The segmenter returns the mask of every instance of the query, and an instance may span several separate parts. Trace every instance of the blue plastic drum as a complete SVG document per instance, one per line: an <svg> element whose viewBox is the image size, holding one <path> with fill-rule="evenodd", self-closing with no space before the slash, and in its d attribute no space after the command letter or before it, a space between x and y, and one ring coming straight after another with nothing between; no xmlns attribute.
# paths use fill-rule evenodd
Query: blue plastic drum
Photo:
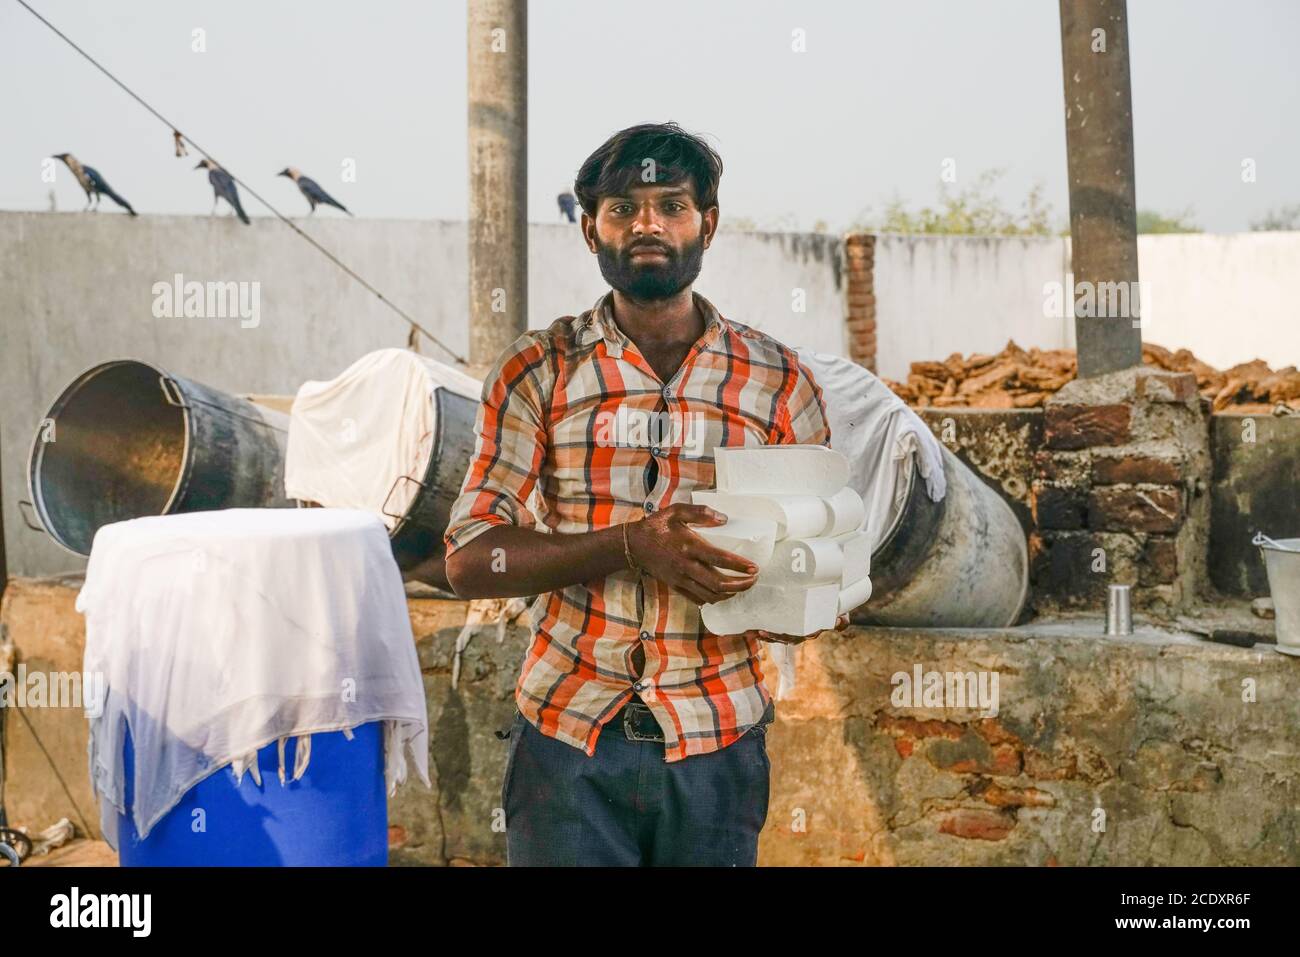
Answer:
<svg viewBox="0 0 1300 957"><path fill-rule="evenodd" d="M341 731L312 734L310 761L302 778L291 781L297 742L292 738L285 745L286 783L280 785L278 748L274 742L258 751L260 787L247 770L240 785L228 765L193 787L153 828L146 839L140 840L130 815L119 815L119 853L121 866L386 866L388 858L386 795L381 721L355 727L351 741ZM134 748L128 732L125 749L126 807L131 808L134 771Z"/></svg>

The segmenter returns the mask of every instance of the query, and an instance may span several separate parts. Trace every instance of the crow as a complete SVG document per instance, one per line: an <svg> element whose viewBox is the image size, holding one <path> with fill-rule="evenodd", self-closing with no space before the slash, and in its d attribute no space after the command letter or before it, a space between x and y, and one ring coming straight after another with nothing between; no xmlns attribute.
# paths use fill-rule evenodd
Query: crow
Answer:
<svg viewBox="0 0 1300 957"><path fill-rule="evenodd" d="M96 212L101 195L105 195L127 211L133 217L138 215L127 201L113 190L102 176L93 167L83 166L72 154L64 152L51 157L62 161L72 173L87 195L87 209L91 208L92 198Z"/></svg>
<svg viewBox="0 0 1300 957"><path fill-rule="evenodd" d="M209 181L214 191L214 202L212 214L215 215L218 199L225 199L232 207L240 219L245 224L250 224L249 218L242 207L234 180L229 173L205 158L197 164L195 169L207 169Z"/></svg>
<svg viewBox="0 0 1300 957"><path fill-rule="evenodd" d="M296 168L287 167L276 175L288 177L296 183L300 191L309 202L311 209L309 215L314 212L318 204L323 204L335 207L350 216L354 215L349 210L323 190L315 181L301 174Z"/></svg>
<svg viewBox="0 0 1300 957"><path fill-rule="evenodd" d="M571 192L565 191L557 196L557 202L560 210L561 216L567 217L568 222L573 223L577 221L575 216L576 208L576 198Z"/></svg>

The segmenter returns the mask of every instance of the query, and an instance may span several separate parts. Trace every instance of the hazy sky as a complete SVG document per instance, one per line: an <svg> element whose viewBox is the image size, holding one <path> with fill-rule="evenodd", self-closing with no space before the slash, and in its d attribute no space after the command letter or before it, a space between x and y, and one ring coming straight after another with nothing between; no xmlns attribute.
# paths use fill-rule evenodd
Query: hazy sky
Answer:
<svg viewBox="0 0 1300 957"><path fill-rule="evenodd" d="M821 219L836 231L897 195L913 204L935 202L943 159L956 160L959 187L987 168L1005 169L998 192L1013 207L1039 182L1061 226L1068 211L1058 16L1055 0L800 0L657 0L533 0L530 10L530 220L556 222L555 194L570 185L580 162L614 130L634 123L672 119L709 136L727 164L719 197L723 215L805 230ZM280 0L28 0L233 171L294 216L307 207L290 183L273 173L295 164L363 217L464 219L467 215L465 3L434 0L284 2ZM1139 207L1170 213L1192 208L1195 222L1218 233L1245 230L1269 208L1300 202L1300 70L1295 53L1300 3L1289 0L1129 0ZM48 209L49 184L40 181L41 158L66 149L94 166L142 212L208 213L212 194L194 156L176 160L167 130L12 0L0 0L0 209ZM80 209L84 195L65 174L55 186L59 209ZM1256 160L1257 182L1241 182L1244 158ZM807 52L791 52L794 29L806 30ZM206 30L206 53L192 51L194 29ZM356 182L341 181L346 158L356 160ZM253 216L265 211L246 198Z"/></svg>

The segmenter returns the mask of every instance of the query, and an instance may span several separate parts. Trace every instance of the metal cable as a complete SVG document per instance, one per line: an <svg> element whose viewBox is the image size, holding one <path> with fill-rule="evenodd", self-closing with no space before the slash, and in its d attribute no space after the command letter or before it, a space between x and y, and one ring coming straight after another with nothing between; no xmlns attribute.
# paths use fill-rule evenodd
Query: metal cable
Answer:
<svg viewBox="0 0 1300 957"><path fill-rule="evenodd" d="M60 30L35 10L24 0L15 1L63 40L172 131L174 135L179 135L207 159L227 173L240 186L272 212L276 217L406 321L413 329L417 330L462 365L468 366L468 361L454 351L402 309L388 299L377 289L299 227L247 184L217 160L117 77Z"/></svg>

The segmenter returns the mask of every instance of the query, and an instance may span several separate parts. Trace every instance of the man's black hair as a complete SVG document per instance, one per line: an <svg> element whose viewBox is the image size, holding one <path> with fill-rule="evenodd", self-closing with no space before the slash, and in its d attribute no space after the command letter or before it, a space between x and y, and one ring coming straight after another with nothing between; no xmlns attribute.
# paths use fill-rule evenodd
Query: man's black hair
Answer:
<svg viewBox="0 0 1300 957"><path fill-rule="evenodd" d="M704 211L717 204L718 185L723 169L721 157L704 140L683 130L677 123L635 125L615 133L584 162L575 179L574 191L584 211L594 218L601 198L626 194L632 186L692 183L698 209ZM646 159L654 160L654 179L647 179Z"/></svg>

